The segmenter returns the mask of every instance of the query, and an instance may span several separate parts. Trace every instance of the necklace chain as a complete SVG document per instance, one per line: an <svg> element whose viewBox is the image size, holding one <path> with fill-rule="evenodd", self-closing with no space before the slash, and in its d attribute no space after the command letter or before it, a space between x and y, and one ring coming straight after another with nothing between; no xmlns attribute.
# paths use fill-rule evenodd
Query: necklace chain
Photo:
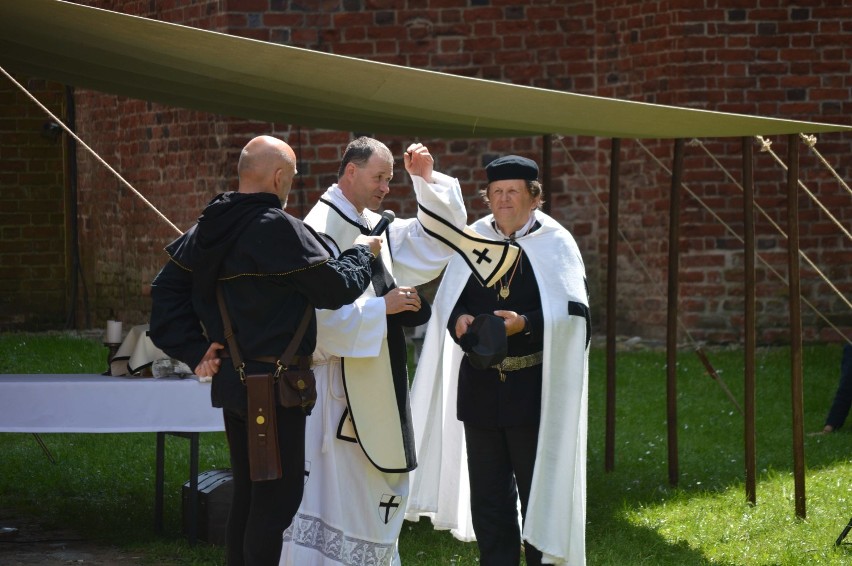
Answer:
<svg viewBox="0 0 852 566"><path fill-rule="evenodd" d="M498 299L507 299L510 294L510 287L522 258L523 252L523 248L521 247L512 272L507 283L503 284L503 278L500 279L500 288L498 292ZM525 236L530 233L530 232L535 224L534 222L527 230L524 235ZM512 242L515 242L515 238L514 235L509 238Z"/></svg>
<svg viewBox="0 0 852 566"><path fill-rule="evenodd" d="M521 261L521 258L523 254L523 249L521 249L519 253L516 261L511 275L508 281L504 286L504 284L501 277L500 284L500 288L498 292L499 298L506 299L509 297L510 291L510 286L514 278L516 272Z"/></svg>

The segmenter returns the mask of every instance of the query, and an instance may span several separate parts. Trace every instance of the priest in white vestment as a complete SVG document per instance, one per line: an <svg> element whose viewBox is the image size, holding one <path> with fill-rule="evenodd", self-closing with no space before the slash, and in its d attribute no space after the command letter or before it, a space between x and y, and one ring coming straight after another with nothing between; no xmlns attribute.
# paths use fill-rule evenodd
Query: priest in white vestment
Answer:
<svg viewBox="0 0 852 566"><path fill-rule="evenodd" d="M425 231L417 219L394 219L383 234L386 243L373 265L373 285L353 304L337 310L317 310L318 328L314 364L318 395L317 403L307 420L305 487L303 500L290 528L285 533L281 562L282 566L399 565L397 544L409 492L409 472L417 467L409 402L403 326L423 325L431 312L414 287L438 277L454 251ZM393 175L393 157L388 148L376 139L361 137L349 144L344 154L336 183L329 188L309 213L304 222L317 231L335 256L349 247L356 236L373 231L382 218L376 211L389 191L389 183ZM418 204L461 231L466 224L466 211L458 181L433 170L433 160L426 147L413 143L403 156Z"/></svg>
<svg viewBox="0 0 852 566"><path fill-rule="evenodd" d="M485 167L489 183L483 193L492 213L469 227L482 238L511 241L521 249L514 266L488 287L470 271L473 263L460 254L449 262L436 297L411 391L418 468L413 474L407 516L412 521L428 515L436 529L448 529L462 541L477 540L482 565L519 565L522 543L527 565L558 564L585 565L585 523L588 356L590 322L584 264L572 234L539 209L542 199L536 162L519 156L503 156ZM489 320L503 335L503 348L481 349L477 343L480 320Z"/></svg>

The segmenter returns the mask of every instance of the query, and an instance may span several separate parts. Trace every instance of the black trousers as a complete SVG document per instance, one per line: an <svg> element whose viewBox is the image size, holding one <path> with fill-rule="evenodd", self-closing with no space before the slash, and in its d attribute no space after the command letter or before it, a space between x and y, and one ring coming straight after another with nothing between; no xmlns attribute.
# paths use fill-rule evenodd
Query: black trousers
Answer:
<svg viewBox="0 0 852 566"><path fill-rule="evenodd" d="M516 566L520 563L521 531L518 523L517 502L520 497L522 516L525 518L535 462L538 433L538 426L494 428L474 426L464 423L471 496L472 521L480 554L480 566ZM528 566L539 566L543 555L534 547L525 543L525 558Z"/></svg>
<svg viewBox="0 0 852 566"><path fill-rule="evenodd" d="M234 485L233 499L227 525L227 566L278 566L283 542L283 532L290 525L302 499L305 474L305 416L300 408L286 409L277 406L277 425L283 475L279 480L254 482L250 481L246 416L244 411L223 409Z"/></svg>
<svg viewBox="0 0 852 566"><path fill-rule="evenodd" d="M837 390L833 402L826 419L825 424L830 425L836 430L843 426L852 406L852 345L845 344L843 350L841 364L840 378Z"/></svg>

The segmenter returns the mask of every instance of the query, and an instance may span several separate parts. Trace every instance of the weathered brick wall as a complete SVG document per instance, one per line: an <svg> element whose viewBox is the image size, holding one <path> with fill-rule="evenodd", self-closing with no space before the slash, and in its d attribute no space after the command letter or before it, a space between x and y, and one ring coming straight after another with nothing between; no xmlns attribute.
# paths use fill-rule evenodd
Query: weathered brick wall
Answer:
<svg viewBox="0 0 852 566"><path fill-rule="evenodd" d="M852 85L851 8L818 1L745 3L705 2L607 0L530 1L521 5L509 0L425 0L409 10L390 0L257 0L225 3L176 0L168 3L95 1L90 4L183 24L327 52L493 80L648 102L798 119L848 122ZM288 125L252 123L82 91L77 96L83 137L183 230L216 192L233 187L237 151L253 135L272 132L288 140L300 156L300 172L289 210L301 216L335 177L340 153L354 133L311 130ZM699 145L687 145L682 206L681 303L683 325L694 338L721 342L742 340L742 218L740 140L700 140L721 167ZM148 306L147 286L164 258L160 250L174 235L170 229L89 157L81 155L81 209L86 267L97 320L113 315L135 323L144 322ZM667 232L672 142L649 140L624 141L622 149L620 227L628 242L619 243L619 299L613 309L620 333L659 338L665 335ZM596 331L603 331L605 309L609 140L568 136L553 139L552 184L547 195L553 215L573 232L582 248L589 275ZM472 220L486 212L475 193L484 180L482 165L496 155L515 151L541 161L541 137L493 140L419 140L431 147L439 169L461 179ZM852 288L850 243L809 199L800 197L802 249L849 296ZM758 338L763 342L784 341L789 335L785 285L759 262ZM784 171L765 152L755 154L757 203L786 231ZM802 181L850 228L849 196L802 145ZM852 336L849 308L803 264L803 295L833 322ZM769 222L757 216L758 252L785 279L787 244ZM824 135L817 146L847 181L852 136ZM388 206L403 216L415 211L400 161ZM838 336L805 305L805 338L835 340ZM382 137L397 156L413 140ZM698 201L704 201L737 235L730 234ZM786 160L785 139L775 138L773 148Z"/></svg>
<svg viewBox="0 0 852 566"><path fill-rule="evenodd" d="M78 114L92 118L78 123L80 137L134 188L177 228L172 227L100 162L83 150L77 151L80 165L79 210L81 234L82 263L86 279L90 282L89 307L95 320L118 318L131 325L148 322L150 283L165 258L162 248L192 224L207 201L221 191L233 189L228 183L227 170L240 148L232 147L227 131L229 122L202 113L163 107L156 104L82 91L77 98Z"/></svg>
<svg viewBox="0 0 852 566"><path fill-rule="evenodd" d="M64 324L67 313L66 291L68 282L65 223L65 191L63 169L63 147L61 137L51 135L44 130L49 118L19 89L5 78L0 86L0 330L57 328ZM56 115L63 116L64 90L62 85L15 75L16 79Z"/></svg>

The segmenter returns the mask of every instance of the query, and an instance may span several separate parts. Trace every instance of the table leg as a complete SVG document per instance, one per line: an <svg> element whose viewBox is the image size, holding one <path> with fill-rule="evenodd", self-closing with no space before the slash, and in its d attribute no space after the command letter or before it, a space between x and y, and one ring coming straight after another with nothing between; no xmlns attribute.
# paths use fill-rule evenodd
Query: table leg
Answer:
<svg viewBox="0 0 852 566"><path fill-rule="evenodd" d="M155 491L155 508L154 512L155 518L155 532L162 533L163 528L164 470L164 452L165 432L157 432L156 449L156 468Z"/></svg>
<svg viewBox="0 0 852 566"><path fill-rule="evenodd" d="M840 546L845 538L852 529L852 518L843 530L835 542L835 546Z"/></svg>
<svg viewBox="0 0 852 566"><path fill-rule="evenodd" d="M155 495L155 530L158 534L163 532L164 499L164 455L165 435L177 436L188 439L190 443L190 464L189 495L188 503L189 507L189 523L187 527L188 542L192 547L197 543L198 533L198 481L199 459L199 442L200 432L157 432Z"/></svg>
<svg viewBox="0 0 852 566"><path fill-rule="evenodd" d="M33 433L33 436L45 454L52 464L56 464L56 461L51 452L42 439L38 433Z"/></svg>
<svg viewBox="0 0 852 566"><path fill-rule="evenodd" d="M189 543L193 547L197 541L198 511L198 487L199 433L196 432L189 435L190 445L190 491L189 502L190 510Z"/></svg>

